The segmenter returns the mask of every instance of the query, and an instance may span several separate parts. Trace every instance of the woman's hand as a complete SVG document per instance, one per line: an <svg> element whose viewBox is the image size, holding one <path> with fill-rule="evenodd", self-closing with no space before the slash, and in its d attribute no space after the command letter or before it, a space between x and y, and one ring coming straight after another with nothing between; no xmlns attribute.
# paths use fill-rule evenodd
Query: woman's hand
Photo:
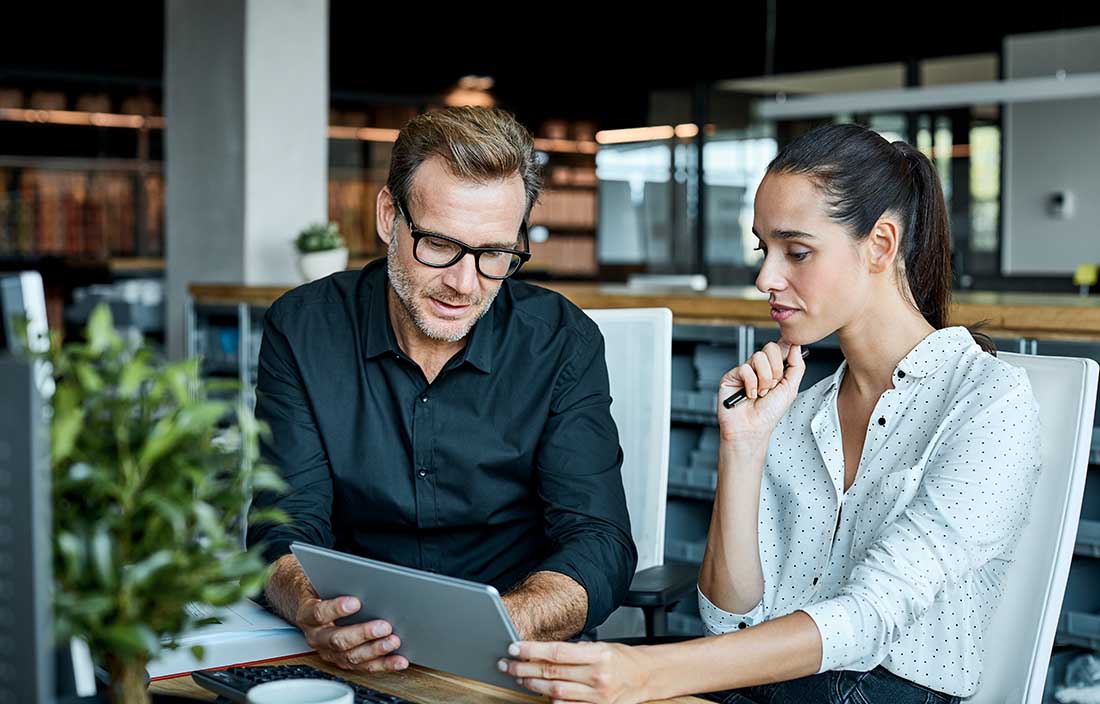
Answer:
<svg viewBox="0 0 1100 704"><path fill-rule="evenodd" d="M770 342L745 363L727 372L721 380L719 390L718 418L722 442L751 446L756 442L766 446L775 427L794 401L805 370L801 346ZM728 410L721 402L743 389L747 398ZM784 357L789 366L784 370Z"/></svg>
<svg viewBox="0 0 1100 704"><path fill-rule="evenodd" d="M646 655L646 647L630 647L620 644L592 642L567 643L559 642L520 642L510 646L509 653L515 660L500 660L499 669L517 678L519 684L537 693L549 696L553 702L588 702L594 704L636 704L650 699L646 691L649 677L655 666Z"/></svg>

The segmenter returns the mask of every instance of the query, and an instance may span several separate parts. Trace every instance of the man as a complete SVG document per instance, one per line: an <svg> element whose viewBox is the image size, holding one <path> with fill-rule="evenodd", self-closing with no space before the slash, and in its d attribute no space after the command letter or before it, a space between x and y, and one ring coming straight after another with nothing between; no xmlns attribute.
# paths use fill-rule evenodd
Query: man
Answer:
<svg viewBox="0 0 1100 704"><path fill-rule="evenodd" d="M541 188L531 135L506 112L482 108L457 108L420 116L404 127L393 148L389 177L376 202L378 236L388 245L387 258L356 272L343 272L289 292L268 309L259 363L256 415L273 430L263 454L281 471L291 490L283 496L259 495L256 505L282 507L293 523L252 527L248 543L265 542L267 558L276 564L264 593L275 610L301 628L324 659L341 667L372 671L404 669L408 661L393 654L401 640L383 620L339 628L332 622L362 607L351 597L320 601L288 547L294 539L496 586L523 639L562 639L599 625L624 598L637 563L620 475L622 456L612 418L603 342L597 326L578 309L556 293L508 279L530 255L525 222Z"/></svg>

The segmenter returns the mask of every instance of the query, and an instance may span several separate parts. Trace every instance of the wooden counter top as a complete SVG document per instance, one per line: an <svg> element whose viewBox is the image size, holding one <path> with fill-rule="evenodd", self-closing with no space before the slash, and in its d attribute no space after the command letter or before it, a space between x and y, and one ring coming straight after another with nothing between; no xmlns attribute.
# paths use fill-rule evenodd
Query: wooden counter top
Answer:
<svg viewBox="0 0 1100 704"><path fill-rule="evenodd" d="M403 697L418 702L445 702L449 704L529 704L548 703L549 699L532 695L528 696L454 675L413 665L406 671L368 674L341 670L324 662L316 655L284 659L263 664L281 665L304 664L349 681ZM195 684L191 677L187 675L153 682L149 690L158 694L172 694L207 700L215 700L215 695ZM694 697L680 697L662 701L666 704L705 704L704 700Z"/></svg>
<svg viewBox="0 0 1100 704"><path fill-rule="evenodd" d="M995 336L1100 341L1100 298L1057 294L967 291L954 293L951 321L955 324L971 325L988 320L987 332ZM776 325L769 316L767 297L752 287L714 287L702 292L656 287L632 288L619 284L537 283L560 293L583 308L669 307L677 323ZM242 303L265 308L291 287L281 286L252 286L209 284L192 284L189 290L194 301L199 304L233 305Z"/></svg>

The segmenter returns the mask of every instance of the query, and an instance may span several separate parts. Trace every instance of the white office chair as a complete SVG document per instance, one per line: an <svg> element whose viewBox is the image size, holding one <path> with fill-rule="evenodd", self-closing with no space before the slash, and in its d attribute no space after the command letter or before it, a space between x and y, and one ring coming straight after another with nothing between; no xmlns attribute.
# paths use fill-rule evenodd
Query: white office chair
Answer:
<svg viewBox="0 0 1100 704"><path fill-rule="evenodd" d="M598 631L600 639L639 635L640 617L628 607L642 608L646 635L650 637L663 631L666 611L694 588L697 575L690 567L664 566L664 538L670 427L672 314L668 308L641 309L585 310L603 333L612 401L611 412L617 426L624 455L622 474L633 537L639 553L637 572L626 601L627 609L619 609Z"/></svg>
<svg viewBox="0 0 1100 704"><path fill-rule="evenodd" d="M1089 455L1098 382L1098 364L1089 359L999 353L998 357L1027 371L1039 406L1042 465L1039 486L1032 500L1030 520L1021 536L1014 562L1008 571L1006 591L986 635L984 667L978 692L966 701L976 704L1039 704L1042 700L1047 668L1056 632L1076 538Z"/></svg>

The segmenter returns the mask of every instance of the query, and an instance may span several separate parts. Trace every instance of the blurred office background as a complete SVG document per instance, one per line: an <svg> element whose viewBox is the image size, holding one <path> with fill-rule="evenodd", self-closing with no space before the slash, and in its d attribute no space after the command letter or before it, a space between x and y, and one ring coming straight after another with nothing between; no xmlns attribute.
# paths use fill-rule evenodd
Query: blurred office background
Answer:
<svg viewBox="0 0 1100 704"><path fill-rule="evenodd" d="M38 4L6 8L0 52L0 271L38 270L45 279L51 327L75 335L96 302L110 301L117 320L161 345L170 356L203 353L208 373L252 379L264 304L274 292L302 282L292 241L310 223L335 221L346 241L353 269L384 254L374 230L375 197L385 181L391 144L403 123L420 112L458 104L495 105L513 111L535 136L547 189L531 217L533 257L520 276L554 285L617 285L636 275L705 275L709 291L752 285L759 259L751 229L754 193L771 158L792 138L821 123L853 121L916 145L935 161L950 209L955 287L964 293L1082 296L1081 321L1095 320L1099 306L1088 272L1100 262L1100 4L1060 2L1010 7L1002 3L817 3L765 0L706 7L607 10L551 5L449 12L342 0L154 0L91 4ZM678 321L674 346L673 419L666 558L699 562L713 492L713 376L770 334L760 325L714 328ZM1067 655L1100 645L1100 484L1092 468L1059 645ZM1038 335L1002 323L1000 342L1013 351L1100 357L1100 332L1075 328ZM693 603L669 615L671 631L700 632ZM196 301L192 286L224 284L238 288ZM1100 432L1096 434L1092 462L1100 462Z"/></svg>

